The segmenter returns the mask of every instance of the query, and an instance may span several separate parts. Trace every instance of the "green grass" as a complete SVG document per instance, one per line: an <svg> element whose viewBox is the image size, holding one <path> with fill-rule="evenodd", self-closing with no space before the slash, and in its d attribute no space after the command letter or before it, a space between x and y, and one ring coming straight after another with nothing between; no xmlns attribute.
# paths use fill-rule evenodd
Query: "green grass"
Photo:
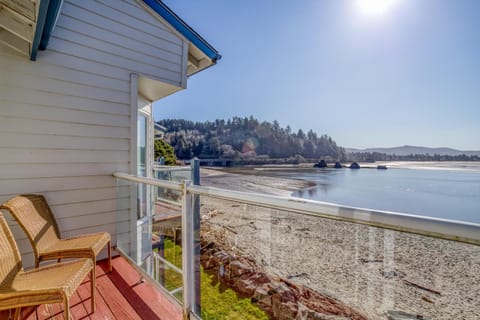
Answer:
<svg viewBox="0 0 480 320"><path fill-rule="evenodd" d="M171 263L181 269L182 267L182 250L181 246L175 245L173 241L165 237L164 242L164 258ZM183 284L183 279L181 274L170 268L166 268L163 272L164 277L162 285L169 291L173 290L182 286ZM182 301L182 293L181 291L174 296L180 301ZM158 249L153 250L158 252Z"/></svg>
<svg viewBox="0 0 480 320"><path fill-rule="evenodd" d="M225 319L238 320L265 320L269 319L266 313L258 307L251 303L250 299L246 298L239 298L235 292L231 289L224 290L220 288L220 284L216 279L216 275L210 275L201 268L201 297L202 319L207 320L221 320ZM166 238L164 241L164 258L179 268L182 268L182 250L180 246L174 244L172 240ZM164 287L168 290L172 290L182 285L182 276L171 269L164 270ZM177 297L181 301L181 291Z"/></svg>
<svg viewBox="0 0 480 320"><path fill-rule="evenodd" d="M250 299L246 298L239 298L235 292L232 289L220 290L220 283L214 278L217 276L208 274L201 268L201 297L202 319L206 320L237 319L242 320L269 319L266 313L258 307L251 303Z"/></svg>

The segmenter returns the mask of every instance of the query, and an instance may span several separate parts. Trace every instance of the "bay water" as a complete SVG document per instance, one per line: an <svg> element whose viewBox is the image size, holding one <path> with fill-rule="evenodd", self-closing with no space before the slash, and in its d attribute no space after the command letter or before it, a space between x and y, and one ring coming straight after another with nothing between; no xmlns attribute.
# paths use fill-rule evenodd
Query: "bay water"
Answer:
<svg viewBox="0 0 480 320"><path fill-rule="evenodd" d="M329 168L323 169L286 169L271 171L270 174L281 177L301 179L313 182L316 186L294 192L292 196L308 199L356 207L397 212L455 220L480 223L480 165L478 169L468 170L436 170L436 168L390 168L386 170L380 170L373 168L351 169L346 168L338 169Z"/></svg>

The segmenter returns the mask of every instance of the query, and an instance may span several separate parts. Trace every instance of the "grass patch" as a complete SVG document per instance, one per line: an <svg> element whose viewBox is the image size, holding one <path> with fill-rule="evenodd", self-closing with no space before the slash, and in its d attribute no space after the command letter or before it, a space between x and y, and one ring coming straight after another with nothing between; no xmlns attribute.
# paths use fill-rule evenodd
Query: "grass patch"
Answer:
<svg viewBox="0 0 480 320"><path fill-rule="evenodd" d="M220 289L220 283L215 280L216 276L207 274L201 267L201 295L202 319L207 320L235 319L242 320L248 320L263 319L267 320L269 319L266 313L258 307L251 303L250 299L246 298L239 298L233 290L229 288L224 291Z"/></svg>
<svg viewBox="0 0 480 320"><path fill-rule="evenodd" d="M201 271L201 297L202 319L207 320L222 320L226 319L237 320L265 320L269 319L267 314L247 298L239 298L233 289L228 288L224 290L220 288L220 282L218 282L215 275L211 275L205 272L202 266ZM182 267L182 250L180 246L174 244L172 239L164 238L164 258L171 263L180 268ZM163 271L164 273L163 286L169 291L182 286L182 276L171 269L167 269ZM180 292L175 296L181 301L182 299L182 292Z"/></svg>

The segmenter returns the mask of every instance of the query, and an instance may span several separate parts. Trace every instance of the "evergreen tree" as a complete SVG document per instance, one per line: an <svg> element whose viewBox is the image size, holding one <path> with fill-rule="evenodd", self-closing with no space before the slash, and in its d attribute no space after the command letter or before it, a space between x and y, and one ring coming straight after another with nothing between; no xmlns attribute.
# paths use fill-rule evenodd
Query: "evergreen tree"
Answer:
<svg viewBox="0 0 480 320"><path fill-rule="evenodd" d="M157 159L161 157L164 157L165 161L165 165L175 165L176 163L176 159L174 151L174 148L163 140L155 140L154 145L154 151L155 159Z"/></svg>

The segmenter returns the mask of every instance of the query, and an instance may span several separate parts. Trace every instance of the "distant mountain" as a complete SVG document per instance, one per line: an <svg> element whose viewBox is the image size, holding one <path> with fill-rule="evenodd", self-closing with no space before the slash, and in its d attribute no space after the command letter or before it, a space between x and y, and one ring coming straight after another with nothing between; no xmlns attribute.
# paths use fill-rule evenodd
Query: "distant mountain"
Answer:
<svg viewBox="0 0 480 320"><path fill-rule="evenodd" d="M480 151L465 151L448 148L444 147L440 148L434 148L417 146L413 146L405 145L405 146L386 148L369 148L365 149L347 148L345 149L347 153L356 153L365 152L374 153L372 152L382 153L390 155L394 154L399 156L414 155L416 154L421 155L421 154L426 155L426 154L433 155L435 154L453 156L464 155L464 154L469 156L474 155L480 156Z"/></svg>

